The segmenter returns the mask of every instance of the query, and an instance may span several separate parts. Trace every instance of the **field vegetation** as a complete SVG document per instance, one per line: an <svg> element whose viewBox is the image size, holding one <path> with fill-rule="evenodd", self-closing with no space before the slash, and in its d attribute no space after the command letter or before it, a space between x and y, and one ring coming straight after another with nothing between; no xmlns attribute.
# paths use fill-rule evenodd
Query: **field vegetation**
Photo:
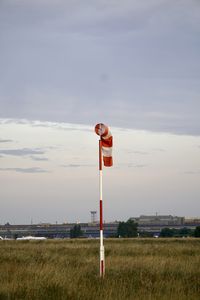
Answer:
<svg viewBox="0 0 200 300"><path fill-rule="evenodd" d="M200 299L200 239L189 238L185 239L150 239L136 238L134 239L109 239L105 240L106 259L106 274L103 280L99 278L99 241L82 239L64 240L29 241L0 241L0 299L7 299L12 300L45 299L60 300L58 299L111 300L120 300L139 299L146 300L167 299L195 300Z"/></svg>

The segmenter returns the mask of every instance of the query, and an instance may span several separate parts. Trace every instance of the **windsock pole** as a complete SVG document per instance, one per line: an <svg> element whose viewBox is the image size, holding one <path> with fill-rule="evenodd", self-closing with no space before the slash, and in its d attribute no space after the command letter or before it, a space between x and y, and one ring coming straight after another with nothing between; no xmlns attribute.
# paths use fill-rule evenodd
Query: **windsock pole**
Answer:
<svg viewBox="0 0 200 300"><path fill-rule="evenodd" d="M102 159L105 167L110 167L113 165L112 154L112 136L110 131L109 130L108 126L102 123L100 123L95 126L95 131L98 136L100 136L99 145L99 193L100 223L100 277L103 278L105 274L105 257L103 239L103 205L102 186Z"/></svg>
<svg viewBox="0 0 200 300"><path fill-rule="evenodd" d="M103 278L105 274L105 258L103 240L103 203L102 186L102 141L100 138L99 143L99 187L100 201L99 205L100 203L100 277L102 277Z"/></svg>

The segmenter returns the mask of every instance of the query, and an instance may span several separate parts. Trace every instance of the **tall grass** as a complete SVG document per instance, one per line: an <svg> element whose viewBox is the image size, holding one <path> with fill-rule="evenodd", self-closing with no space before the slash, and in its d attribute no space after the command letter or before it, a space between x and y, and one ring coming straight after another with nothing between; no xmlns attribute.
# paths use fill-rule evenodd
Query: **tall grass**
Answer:
<svg viewBox="0 0 200 300"><path fill-rule="evenodd" d="M0 299L18 300L39 299L81 299L88 300L105 299L123 300L136 299L149 300L164 299L168 300L173 299L190 300L200 299L200 240L196 239L111 239L105 241L106 255L106 275L102 281L99 277L99 240L70 240L24 241L0 241Z"/></svg>

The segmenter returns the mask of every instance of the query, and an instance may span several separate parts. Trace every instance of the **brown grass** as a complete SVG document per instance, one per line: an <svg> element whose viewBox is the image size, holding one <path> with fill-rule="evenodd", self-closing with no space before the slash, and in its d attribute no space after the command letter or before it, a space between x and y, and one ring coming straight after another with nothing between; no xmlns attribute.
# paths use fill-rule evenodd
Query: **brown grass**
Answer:
<svg viewBox="0 0 200 300"><path fill-rule="evenodd" d="M172 299L191 300L200 299L200 239L111 239L105 241L106 257L106 276L102 281L99 277L99 240L81 240L70 240L24 241L0 241L0 299L18 300L31 299L50 299L54 300L61 299L77 299L92 300L101 299L105 300L109 299L118 300L140 299L149 300L164 299L168 300Z"/></svg>

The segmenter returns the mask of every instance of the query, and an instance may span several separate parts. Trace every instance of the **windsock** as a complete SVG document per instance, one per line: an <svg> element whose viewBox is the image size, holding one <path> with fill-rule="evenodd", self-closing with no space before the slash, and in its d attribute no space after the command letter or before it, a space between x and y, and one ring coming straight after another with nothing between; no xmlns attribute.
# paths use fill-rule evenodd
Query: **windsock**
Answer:
<svg viewBox="0 0 200 300"><path fill-rule="evenodd" d="M95 130L96 134L100 136L101 137L102 145L102 149L104 166L106 167L110 167L113 165L112 152L113 140L112 135L108 127L108 126L105 125L101 123L95 126Z"/></svg>

